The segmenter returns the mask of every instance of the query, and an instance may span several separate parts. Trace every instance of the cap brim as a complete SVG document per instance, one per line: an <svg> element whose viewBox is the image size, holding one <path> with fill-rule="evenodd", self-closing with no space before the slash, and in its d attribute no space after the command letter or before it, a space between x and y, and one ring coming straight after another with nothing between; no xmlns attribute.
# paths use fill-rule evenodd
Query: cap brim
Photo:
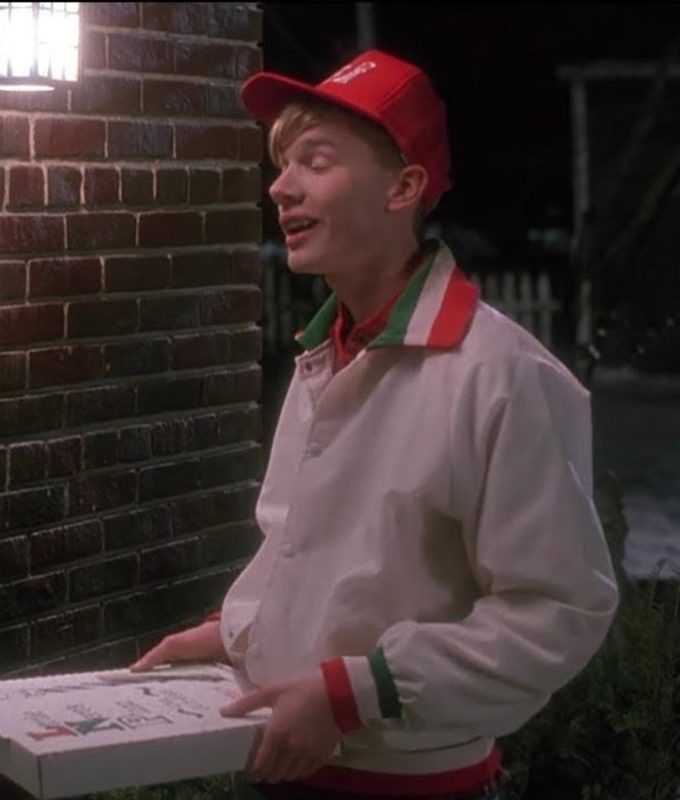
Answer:
<svg viewBox="0 0 680 800"><path fill-rule="evenodd" d="M309 84L279 75L274 73L260 72L248 79L241 89L241 98L244 106L257 120L270 124L274 121L287 105L293 102L301 100L316 100L339 106L372 120L382 125L377 116L368 112L360 106L344 101Z"/></svg>

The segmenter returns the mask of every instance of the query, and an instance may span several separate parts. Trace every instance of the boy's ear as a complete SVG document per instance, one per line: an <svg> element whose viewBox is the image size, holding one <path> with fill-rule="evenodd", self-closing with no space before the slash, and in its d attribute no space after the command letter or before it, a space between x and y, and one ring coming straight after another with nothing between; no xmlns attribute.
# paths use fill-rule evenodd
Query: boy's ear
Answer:
<svg viewBox="0 0 680 800"><path fill-rule="evenodd" d="M388 191L388 197L387 210L397 212L418 205L424 193L428 183L428 175L425 169L419 165L408 165L402 169L394 184Z"/></svg>

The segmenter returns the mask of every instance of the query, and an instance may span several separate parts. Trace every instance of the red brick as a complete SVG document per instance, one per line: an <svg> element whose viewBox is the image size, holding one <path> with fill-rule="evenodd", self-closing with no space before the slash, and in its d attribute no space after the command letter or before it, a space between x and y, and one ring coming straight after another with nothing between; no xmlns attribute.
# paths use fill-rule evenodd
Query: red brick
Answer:
<svg viewBox="0 0 680 800"><path fill-rule="evenodd" d="M170 261L168 256L121 256L106 258L105 263L105 287L108 292L150 290L168 287L170 280Z"/></svg>
<svg viewBox="0 0 680 800"><path fill-rule="evenodd" d="M67 323L67 337L75 337L114 335L136 332L138 313L136 300L97 300L88 302L74 302L68 304Z"/></svg>
<svg viewBox="0 0 680 800"><path fill-rule="evenodd" d="M109 158L166 158L172 156L172 126L157 123L137 122L109 122Z"/></svg>
<svg viewBox="0 0 680 800"><path fill-rule="evenodd" d="M200 298L196 296L167 296L155 298L142 299L140 305L140 330L144 331L161 330L168 330L197 327L200 323Z"/></svg>
<svg viewBox="0 0 680 800"><path fill-rule="evenodd" d="M249 479L259 479L261 475L261 453L259 445L249 445L217 454L210 454L199 459L201 479L201 485L206 488L243 482Z"/></svg>
<svg viewBox="0 0 680 800"><path fill-rule="evenodd" d="M47 469L49 477L62 477L72 475L80 471L82 458L82 446L80 437L66 437L46 442L47 460Z"/></svg>
<svg viewBox="0 0 680 800"><path fill-rule="evenodd" d="M99 293L102 285L100 260L96 258L68 258L66 259L34 260L29 263L29 279L30 291L28 295L32 298L46 296L63 296Z"/></svg>
<svg viewBox="0 0 680 800"><path fill-rule="evenodd" d="M111 168L89 167L85 169L84 186L84 198L86 204L96 206L117 204L119 201L119 179L118 170Z"/></svg>
<svg viewBox="0 0 680 800"><path fill-rule="evenodd" d="M203 381L200 377L187 377L170 379L152 380L140 384L138 391L138 414L150 414L199 407L202 401Z"/></svg>
<svg viewBox="0 0 680 800"><path fill-rule="evenodd" d="M171 284L172 288L216 285L243 282L233 279L233 259L230 254L222 252L175 254L172 259L172 277Z"/></svg>
<svg viewBox="0 0 680 800"><path fill-rule="evenodd" d="M135 412L135 394L134 387L113 385L72 392L67 395L66 421L67 425L77 425L120 418L130 416Z"/></svg>
<svg viewBox="0 0 680 800"><path fill-rule="evenodd" d="M261 359L261 331L258 327L250 330L242 331L191 334L173 337L172 342L172 364L174 369L193 369L207 366L228 364L234 362L241 362L255 361Z"/></svg>
<svg viewBox="0 0 680 800"><path fill-rule="evenodd" d="M189 202L193 204L210 203L219 201L220 197L220 172L208 169L190 169Z"/></svg>
<svg viewBox="0 0 680 800"><path fill-rule="evenodd" d="M41 111L67 111L69 89L60 87L48 92L0 92L0 111L26 111L30 112Z"/></svg>
<svg viewBox="0 0 680 800"><path fill-rule="evenodd" d="M12 436L39 431L45 431L61 427L63 414L64 400L61 394L35 397L23 397L14 399L0 400L0 436Z"/></svg>
<svg viewBox="0 0 680 800"><path fill-rule="evenodd" d="M102 534L101 523L98 519L78 524L56 527L33 534L30 538L30 556L32 572L44 569L73 561L96 554L102 550Z"/></svg>
<svg viewBox="0 0 680 800"><path fill-rule="evenodd" d="M124 71L131 71L137 73L173 73L173 61L174 45L172 41L133 34L110 33L108 37L109 42L108 47L109 68Z"/></svg>
<svg viewBox="0 0 680 800"><path fill-rule="evenodd" d="M63 307L59 304L37 304L26 306L8 306L0 309L0 347L9 344L26 343L54 339L59 339L63 337Z"/></svg>
<svg viewBox="0 0 680 800"><path fill-rule="evenodd" d="M200 536L201 552L201 566L209 566L221 563L230 563L237 559L252 557L262 542L262 536L256 524L250 523L237 523L231 525L223 526Z"/></svg>
<svg viewBox="0 0 680 800"><path fill-rule="evenodd" d="M26 269L24 263L16 261L0 262L0 301L19 299L25 297L26 283Z"/></svg>
<svg viewBox="0 0 680 800"><path fill-rule="evenodd" d="M26 354L21 352L7 352L5 353L0 353L0 391L10 391L19 390L25 388L26 382ZM0 487L3 485L0 479Z"/></svg>
<svg viewBox="0 0 680 800"><path fill-rule="evenodd" d="M235 126L226 125L202 126L176 125L176 153L178 158L197 159L235 158L239 157L238 130Z"/></svg>
<svg viewBox="0 0 680 800"><path fill-rule="evenodd" d="M205 111L205 98L204 87L200 84L184 81L164 81L145 79L143 85L143 105L145 114L156 114L166 116L186 115L193 116L201 116Z"/></svg>
<svg viewBox="0 0 680 800"><path fill-rule="evenodd" d="M104 374L103 358L100 345L87 345L86 346L60 347L31 351L29 355L29 388L39 388L56 385L77 383L101 378Z"/></svg>
<svg viewBox="0 0 680 800"><path fill-rule="evenodd" d="M124 429L120 431L119 438L119 447L118 456L121 463L127 463L143 461L151 457L151 425L143 425Z"/></svg>
<svg viewBox="0 0 680 800"><path fill-rule="evenodd" d="M80 204L80 199L82 179L82 175L79 169L70 167L57 166L48 168L48 201L50 205L59 206L71 206Z"/></svg>
<svg viewBox="0 0 680 800"><path fill-rule="evenodd" d="M258 287L233 287L218 293L205 294L201 298L201 323L205 326L230 324L238 322L258 321L261 316L261 293Z"/></svg>
<svg viewBox="0 0 680 800"><path fill-rule="evenodd" d="M142 26L147 29L188 34L194 34L233 39L254 40L261 38L261 26L262 12L245 4L229 3L142 3L141 7L142 11Z"/></svg>
<svg viewBox="0 0 680 800"><path fill-rule="evenodd" d="M84 21L90 25L106 27L118 27L135 28L139 27L139 3L113 2L84 3L82 12Z"/></svg>
<svg viewBox="0 0 680 800"><path fill-rule="evenodd" d="M223 363L228 363L228 334L200 333L173 337L172 344L172 363L174 369L193 369Z"/></svg>
<svg viewBox="0 0 680 800"><path fill-rule="evenodd" d="M69 582L71 599L75 602L88 598L105 595L115 591L131 588L137 584L137 576L138 570L137 557L133 555L125 555L119 557L105 560L98 563L75 568L70 571Z"/></svg>
<svg viewBox="0 0 680 800"><path fill-rule="evenodd" d="M140 113L140 81L132 79L106 76L83 75L72 92L71 108L76 113L90 113L130 115Z"/></svg>
<svg viewBox="0 0 680 800"><path fill-rule="evenodd" d="M232 278L232 283L251 283L256 285L260 284L262 276L262 264L258 252L251 250L241 250L233 253Z"/></svg>
<svg viewBox="0 0 680 800"><path fill-rule="evenodd" d="M259 398L261 385L261 371L259 366L255 365L232 370L212 373L205 378L202 402L203 406L216 406L239 402L255 401Z"/></svg>
<svg viewBox="0 0 680 800"><path fill-rule="evenodd" d="M86 34L81 39L80 45L81 55L81 64L84 69L103 69L107 67L106 58L106 36L104 33L88 29Z"/></svg>
<svg viewBox="0 0 680 800"><path fill-rule="evenodd" d="M15 166L9 170L9 205L15 207L26 207L45 206L43 169L39 167Z"/></svg>
<svg viewBox="0 0 680 800"><path fill-rule="evenodd" d="M115 465L118 461L118 435L116 431L99 431L99 432L88 434L84 438L84 468L87 470Z"/></svg>
<svg viewBox="0 0 680 800"><path fill-rule="evenodd" d="M136 221L134 215L127 213L92 213L88 214L71 214L66 217L68 248L78 250L88 250L111 249L125 247L134 247L135 240Z"/></svg>
<svg viewBox="0 0 680 800"><path fill-rule="evenodd" d="M41 674L50 674L57 670L69 672L107 670L118 668L125 668L139 656L142 651L138 650L136 638L129 639L100 645L61 658L55 662L51 662L41 665ZM93 6L99 3L92 3Z"/></svg>
<svg viewBox="0 0 680 800"><path fill-rule="evenodd" d="M113 599L104 604L104 619L107 632L116 633L134 632L145 633L150 630L156 629L160 620L167 619L171 608L173 621L179 619L184 609L171 601L167 586L156 589L145 588L144 592Z"/></svg>
<svg viewBox="0 0 680 800"><path fill-rule="evenodd" d="M218 430L216 435L212 439L213 444L227 445L236 443L244 440L261 441L262 419L261 407L251 406L247 409L220 411L217 415Z"/></svg>
<svg viewBox="0 0 680 800"><path fill-rule="evenodd" d="M117 377L127 375L149 375L160 372L165 372L169 367L169 343L164 339L147 340L108 345L105 348L106 372L109 377Z"/></svg>
<svg viewBox="0 0 680 800"><path fill-rule="evenodd" d="M123 513L104 517L104 527L105 545L106 551L125 547L136 547L168 538L172 535L172 525L169 509L164 506L157 506L141 510L127 511Z"/></svg>
<svg viewBox="0 0 680 800"><path fill-rule="evenodd" d="M64 486L56 485L7 493L4 498L8 506L8 518L5 525L9 530L35 527L41 525L59 521L64 518Z"/></svg>
<svg viewBox="0 0 680 800"><path fill-rule="evenodd" d="M135 501L136 491L136 474L134 470L118 471L120 470L88 475L73 479L69 485L69 491L70 503L69 512L71 516L109 509L130 504Z"/></svg>
<svg viewBox="0 0 680 800"><path fill-rule="evenodd" d="M69 157L80 158L99 156L105 156L105 124L102 120L88 119L57 119L49 118L36 120L34 132L35 142L35 153L37 158L65 158Z"/></svg>
<svg viewBox="0 0 680 800"><path fill-rule="evenodd" d="M29 628L28 624L24 623L13 627L3 629L0 633L0 671L6 671L22 665L28 660ZM4 796L8 800L20 796L14 794L13 790L9 789L9 785L4 779L0 779L0 787Z"/></svg>
<svg viewBox="0 0 680 800"><path fill-rule="evenodd" d="M186 418L178 418L174 419L164 420L156 423L152 426L151 439L152 453L155 457L175 454L183 452L187 449L188 436L188 423Z"/></svg>
<svg viewBox="0 0 680 800"><path fill-rule="evenodd" d="M261 237L261 213L258 208L250 209L237 209L221 211L207 211L206 216L206 243L215 243L226 244L258 242Z"/></svg>
<svg viewBox="0 0 680 800"><path fill-rule="evenodd" d="M29 134L29 126L28 119L23 117L0 115L0 156L4 157L11 156L28 156L30 153Z"/></svg>
<svg viewBox="0 0 680 800"><path fill-rule="evenodd" d="M8 448L9 466L9 487L14 488L22 484L38 480L45 477L46 469L44 444L40 442L14 444Z"/></svg>
<svg viewBox="0 0 680 800"><path fill-rule="evenodd" d="M0 541L0 579L4 579L20 575L26 575L28 572L28 544L26 536L20 536Z"/></svg>
<svg viewBox="0 0 680 800"><path fill-rule="evenodd" d="M186 494L201 487L201 474L200 463L195 459L155 465L139 471L139 501L143 502L163 497Z"/></svg>
<svg viewBox="0 0 680 800"><path fill-rule="evenodd" d="M262 161L263 155L263 136L261 128L248 127L244 127L239 130L238 139L238 156L240 160L258 162Z"/></svg>
<svg viewBox="0 0 680 800"><path fill-rule="evenodd" d="M177 74L232 78L239 80L244 80L260 69L262 59L260 50L253 47L237 46L224 43L181 42L176 45L176 70Z"/></svg>
<svg viewBox="0 0 680 800"><path fill-rule="evenodd" d="M0 239L4 253L33 253L64 251L64 226L62 217L51 215L31 215L25 214L14 216L4 213L0 218Z"/></svg>
<svg viewBox="0 0 680 800"><path fill-rule="evenodd" d="M45 575L29 578L0 586L0 622L23 617L60 606L65 602L67 589L65 576L61 571Z"/></svg>
<svg viewBox="0 0 680 800"><path fill-rule="evenodd" d="M151 206L153 203L153 173L149 170L123 168L121 173L122 181L122 201L125 206Z"/></svg>
<svg viewBox="0 0 680 800"><path fill-rule="evenodd" d="M140 552L140 582L145 582L169 579L178 575L187 574L199 567L199 550L198 539L194 538L184 542L170 543Z"/></svg>
<svg viewBox="0 0 680 800"><path fill-rule="evenodd" d="M178 204L186 202L188 181L187 171L182 169L159 169L156 174L156 202L162 204Z"/></svg>
<svg viewBox="0 0 680 800"><path fill-rule="evenodd" d="M190 212L149 212L140 214L139 221L139 247L150 247L185 246L202 243L202 219L200 213Z"/></svg>
<svg viewBox="0 0 680 800"><path fill-rule="evenodd" d="M251 517L258 492L255 487L249 488L227 488L182 499L172 504L174 529L177 536L188 533L214 527L218 525L245 520Z"/></svg>
<svg viewBox="0 0 680 800"><path fill-rule="evenodd" d="M251 116L243 104L241 100L238 86L229 84L207 84L205 87L206 116L216 118L245 119L252 120Z"/></svg>
<svg viewBox="0 0 680 800"><path fill-rule="evenodd" d="M261 172L259 168L230 168L224 170L222 174L222 199L226 202L241 202L248 201L259 202L262 198Z"/></svg>
<svg viewBox="0 0 680 800"><path fill-rule="evenodd" d="M84 608L69 610L62 613L42 618L31 623L31 659L43 658L74 647L99 638L101 634L101 610L98 604Z"/></svg>

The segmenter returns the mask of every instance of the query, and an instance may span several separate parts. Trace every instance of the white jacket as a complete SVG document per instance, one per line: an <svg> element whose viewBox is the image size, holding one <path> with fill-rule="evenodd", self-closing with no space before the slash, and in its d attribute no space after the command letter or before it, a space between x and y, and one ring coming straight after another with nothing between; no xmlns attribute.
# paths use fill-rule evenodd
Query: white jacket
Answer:
<svg viewBox="0 0 680 800"><path fill-rule="evenodd" d="M449 770L479 762L490 753L495 737L515 731L547 702L551 694L581 670L603 641L615 611L618 595L610 559L592 500L590 394L559 361L526 331L478 299L476 289L462 277L449 251L441 244L436 255L416 273L395 306L386 330L349 365L333 376L333 347L327 336L337 305L331 297L300 338L308 350L300 357L280 418L255 516L266 539L229 591L223 605L221 628L226 650L253 685L309 675L324 660L342 656L365 728L345 736L335 764L383 772L423 773ZM383 718L368 656L381 647L401 706L401 719Z"/></svg>

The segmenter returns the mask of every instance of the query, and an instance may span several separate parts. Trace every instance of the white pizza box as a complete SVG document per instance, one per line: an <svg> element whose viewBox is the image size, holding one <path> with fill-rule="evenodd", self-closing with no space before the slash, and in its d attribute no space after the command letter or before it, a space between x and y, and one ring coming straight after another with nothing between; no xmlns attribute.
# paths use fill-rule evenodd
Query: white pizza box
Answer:
<svg viewBox="0 0 680 800"><path fill-rule="evenodd" d="M258 729L262 728L271 712L267 708L240 718L221 718L219 710L244 692L233 670L222 663L161 667L145 673L132 673L126 669L0 681L0 772L37 798L48 800L126 787L167 782L244 769Z"/></svg>

